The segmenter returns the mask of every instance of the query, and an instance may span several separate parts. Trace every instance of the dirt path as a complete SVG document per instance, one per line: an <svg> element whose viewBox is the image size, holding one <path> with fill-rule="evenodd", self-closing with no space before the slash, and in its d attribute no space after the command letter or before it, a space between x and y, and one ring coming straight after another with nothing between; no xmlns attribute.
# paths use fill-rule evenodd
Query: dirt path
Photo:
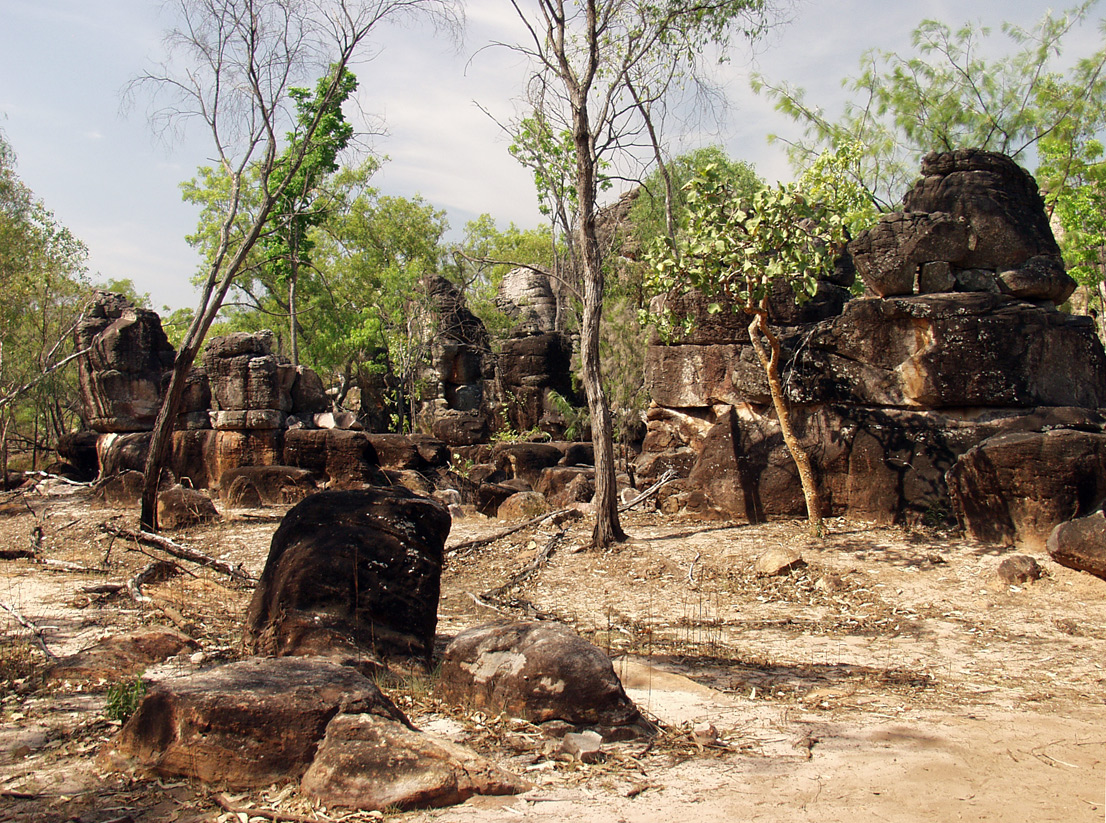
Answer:
<svg viewBox="0 0 1106 823"><path fill-rule="evenodd" d="M443 578L439 632L444 638L489 618L539 616L563 620L615 657L631 697L669 729L660 742L611 745L605 762L589 765L561 761L539 744L520 746L501 720L450 714L430 697L402 696L416 723L476 747L537 784L523 798L475 799L455 808L393 815L396 819L431 820L744 821L1103 821L1106 778L1106 581L1066 570L1037 555L1046 576L1026 586L1002 585L994 571L1007 552L947 535L832 521L825 541L808 539L800 522L782 521L754 527L671 519L651 513L630 516L625 524L635 540L615 555L577 551L588 533L584 522L569 525L546 566L506 593L485 597L544 549L558 532L553 526L522 533L450 560ZM38 626L54 654L74 652L108 633L181 618L204 647L205 662L233 656L248 593L205 571L148 587L149 605L82 593L89 584L126 577L150 558L103 535L98 523L121 512L91 508L83 490L54 486L28 498L29 510L0 516L0 549L29 545L36 525L43 531L41 556L77 565L106 566L107 574L51 572L29 560L0 560L0 600ZM183 784L154 783L98 774L93 755L117 727L103 717L104 694L51 688L28 691L16 664L34 667L40 654L6 612L0 619L0 801L0 820L142 820L232 820L204 793ZM179 539L260 572L279 511L232 512L224 523L193 530ZM312 809L292 790L277 788L243 800L329 820L376 818ZM759 577L753 565L771 547L801 551L806 566L780 577ZM491 532L500 524L479 517L457 520L449 544ZM696 725L714 725L719 737L703 747L690 734ZM172 662L177 671L195 664L190 657Z"/></svg>

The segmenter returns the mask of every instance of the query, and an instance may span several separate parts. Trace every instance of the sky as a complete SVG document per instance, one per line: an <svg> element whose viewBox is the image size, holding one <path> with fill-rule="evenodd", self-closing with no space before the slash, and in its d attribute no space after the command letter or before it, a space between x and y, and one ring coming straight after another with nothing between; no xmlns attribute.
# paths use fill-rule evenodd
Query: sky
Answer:
<svg viewBox="0 0 1106 823"><path fill-rule="evenodd" d="M179 185L211 160L210 136L191 130L169 142L154 133L142 104L123 106L123 90L128 81L163 58L163 32L171 25L158 0L0 0L0 129L17 154L17 173L63 224L87 245L89 270L94 280L130 278L156 308L194 305L191 282L199 257L183 238L196 228L197 208L181 201ZM389 158L373 182L386 194L421 197L446 211L455 236L479 214L490 213L503 228L511 221L525 229L541 223L531 176L508 153L509 142L499 125L519 112L527 66L515 53L488 44L520 40L519 23L508 0L471 0L465 5L467 24L461 44L417 28L385 30L372 44L373 59L357 66L359 110L384 119L385 133L372 138L372 150ZM917 0L906 4L885 0L794 0L786 11L790 21L776 26L754 51L741 44L719 75L729 103L722 124L668 137L676 150L721 143L732 157L752 162L766 180L787 179L792 175L781 146L768 144L769 133L797 136L796 127L748 87L751 71L807 89L807 97L832 114L845 100L840 79L855 73L861 55L871 47L906 53L914 26L932 17L955 25L974 20L997 29L1004 20L1030 27L1050 6L1029 0ZM1068 41L1068 54L1086 53L1097 46L1098 29L1088 25Z"/></svg>

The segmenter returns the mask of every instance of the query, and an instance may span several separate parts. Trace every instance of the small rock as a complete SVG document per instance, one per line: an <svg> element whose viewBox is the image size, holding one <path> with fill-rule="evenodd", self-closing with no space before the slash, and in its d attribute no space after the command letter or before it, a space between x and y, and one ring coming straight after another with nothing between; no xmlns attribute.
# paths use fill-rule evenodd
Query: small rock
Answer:
<svg viewBox="0 0 1106 823"><path fill-rule="evenodd" d="M594 731L589 730L577 733L569 733L564 736L560 751L571 756L575 759L585 763L593 763L598 761L602 756L601 748L603 740L602 735Z"/></svg>
<svg viewBox="0 0 1106 823"><path fill-rule="evenodd" d="M815 581L814 588L827 593L834 593L842 591L845 587L845 582L841 577L835 574L827 574Z"/></svg>
<svg viewBox="0 0 1106 823"><path fill-rule="evenodd" d="M1019 585L1040 579L1042 571L1035 559L1027 555L1013 555L1004 559L998 566L997 573L1000 580L1008 585Z"/></svg>
<svg viewBox="0 0 1106 823"><path fill-rule="evenodd" d="M708 722L703 722L696 725L692 731L692 739L698 744L702 746L714 744L719 740L719 733L716 727L712 724Z"/></svg>
<svg viewBox="0 0 1106 823"><path fill-rule="evenodd" d="M758 558L755 565L755 570L758 575L767 577L783 575L806 565L800 553L792 549L786 548L772 548Z"/></svg>

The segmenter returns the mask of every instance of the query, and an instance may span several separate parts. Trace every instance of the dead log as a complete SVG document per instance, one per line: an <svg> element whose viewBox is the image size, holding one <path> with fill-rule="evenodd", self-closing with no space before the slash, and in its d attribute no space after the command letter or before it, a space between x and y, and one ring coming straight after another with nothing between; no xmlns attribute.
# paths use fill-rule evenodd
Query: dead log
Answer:
<svg viewBox="0 0 1106 823"><path fill-rule="evenodd" d="M217 559L165 537L142 530L134 531L109 522L101 523L101 529L109 534L157 548L179 559L186 560L224 574L239 582L255 585L258 581L240 566L234 566L227 562Z"/></svg>

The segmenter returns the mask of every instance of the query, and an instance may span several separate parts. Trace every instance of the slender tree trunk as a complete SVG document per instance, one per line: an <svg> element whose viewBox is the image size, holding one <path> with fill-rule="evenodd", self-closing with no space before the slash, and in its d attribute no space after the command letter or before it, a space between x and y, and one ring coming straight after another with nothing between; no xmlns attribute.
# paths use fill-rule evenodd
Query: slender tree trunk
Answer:
<svg viewBox="0 0 1106 823"><path fill-rule="evenodd" d="M596 171L584 94L573 99L574 141L576 150L578 209L577 219L579 236L578 248L583 270L583 313L581 327L582 378L590 411L594 454L596 519L593 534L593 546L600 550L627 539L620 525L617 504L617 486L613 450L612 421L607 397L602 385L599 347L604 281L595 217Z"/></svg>
<svg viewBox="0 0 1106 823"><path fill-rule="evenodd" d="M823 518L824 504L809 455L794 432L779 370L779 365L781 349L779 339L772 331L767 322L767 309L746 306L746 311L754 315L749 327L752 345L768 379L770 392L784 441L796 466L806 503L809 525L813 535L821 537L823 533ZM768 350L764 344L765 339L768 343Z"/></svg>
<svg viewBox="0 0 1106 823"><path fill-rule="evenodd" d="M299 355L297 312L297 297L298 263L294 255L291 262L291 271L289 283L289 316L290 324L289 333L291 362L294 367L300 366Z"/></svg>

